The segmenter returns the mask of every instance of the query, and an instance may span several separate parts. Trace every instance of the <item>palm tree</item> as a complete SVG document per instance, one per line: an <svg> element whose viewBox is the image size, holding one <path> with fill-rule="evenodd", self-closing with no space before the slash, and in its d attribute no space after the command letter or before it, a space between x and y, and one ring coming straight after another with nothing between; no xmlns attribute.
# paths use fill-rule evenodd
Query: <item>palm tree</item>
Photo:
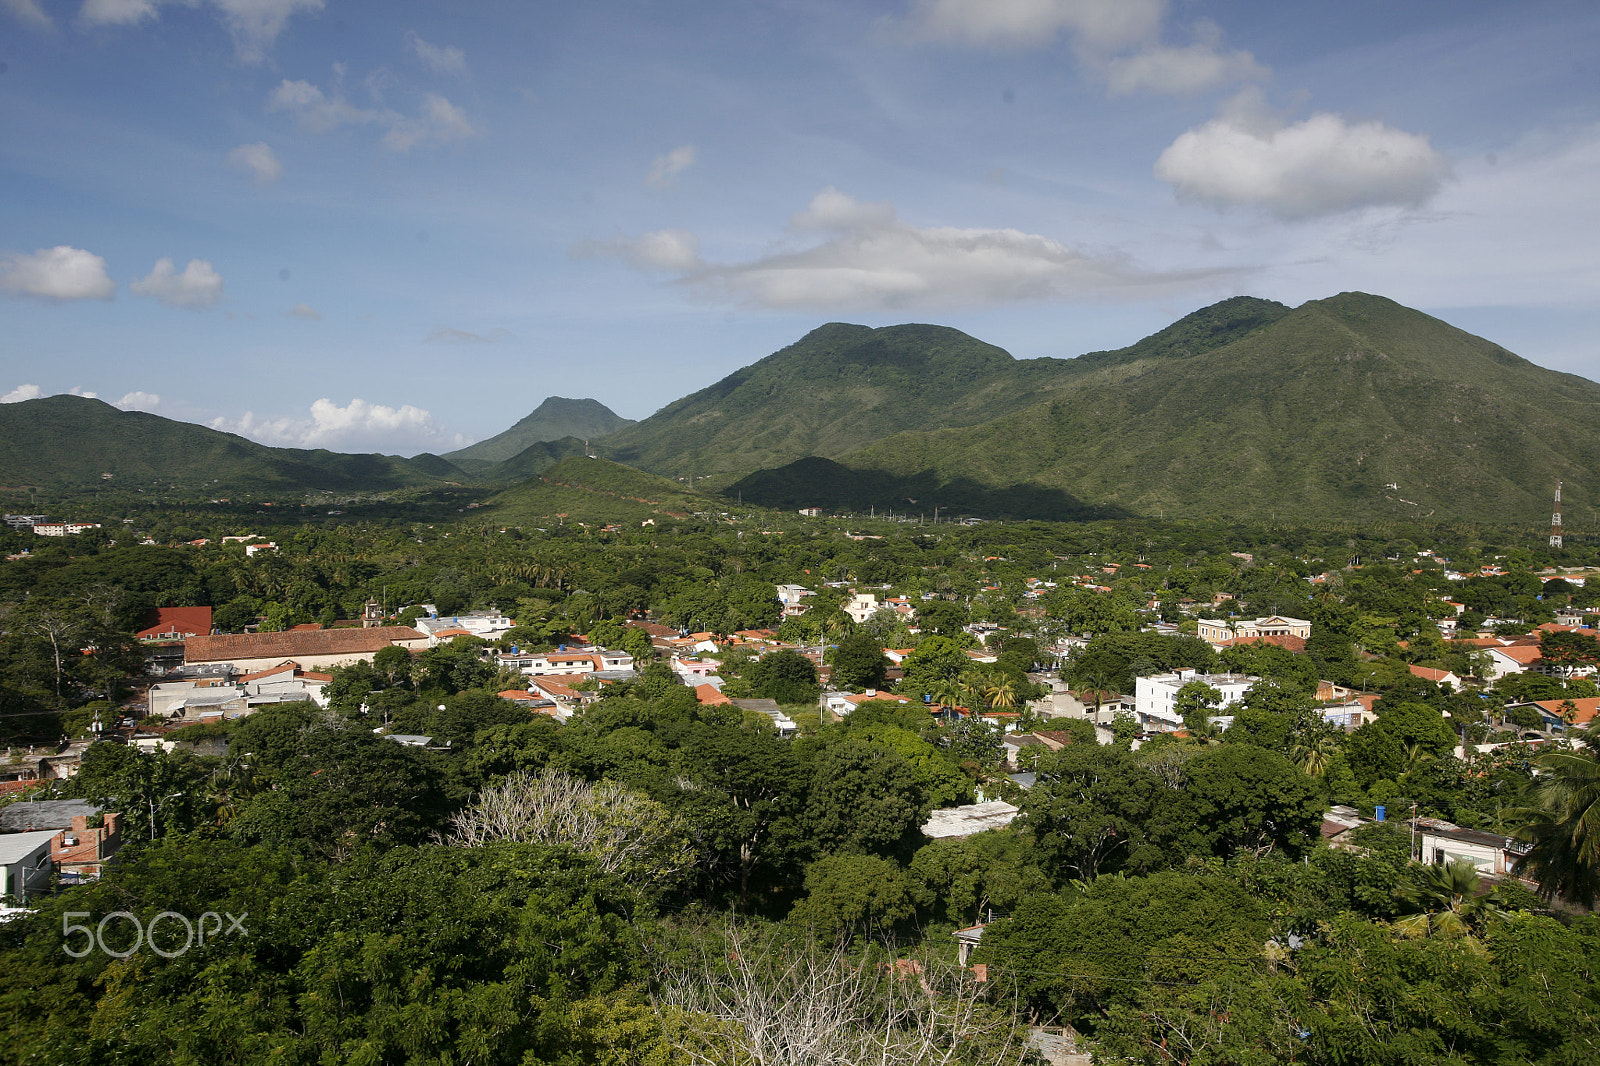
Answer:
<svg viewBox="0 0 1600 1066"><path fill-rule="evenodd" d="M1533 846L1516 864L1516 873L1528 872L1540 885L1541 892L1547 900L1559 896L1591 908L1600 894L1600 726L1592 725L1577 736L1579 747L1544 752L1533 759L1538 771L1530 792L1534 805L1516 812L1524 819L1513 835Z"/></svg>
<svg viewBox="0 0 1600 1066"><path fill-rule="evenodd" d="M1312 777L1321 777L1326 773L1330 759L1340 750L1337 742L1331 736L1319 736L1307 743L1296 745L1293 754L1300 771Z"/></svg>
<svg viewBox="0 0 1600 1066"><path fill-rule="evenodd" d="M1505 914L1494 894L1480 895L1481 881L1474 864L1466 859L1458 859L1447 866L1426 866L1415 869L1413 884L1396 890L1396 895L1411 913L1394 921L1395 928L1405 937L1420 938L1435 934L1447 937L1462 937L1481 930L1486 923L1504 918Z"/></svg>
<svg viewBox="0 0 1600 1066"><path fill-rule="evenodd" d="M983 690L984 698L990 707L1005 709L1011 709L1018 705L1014 686L1011 681L1000 678L990 680Z"/></svg>

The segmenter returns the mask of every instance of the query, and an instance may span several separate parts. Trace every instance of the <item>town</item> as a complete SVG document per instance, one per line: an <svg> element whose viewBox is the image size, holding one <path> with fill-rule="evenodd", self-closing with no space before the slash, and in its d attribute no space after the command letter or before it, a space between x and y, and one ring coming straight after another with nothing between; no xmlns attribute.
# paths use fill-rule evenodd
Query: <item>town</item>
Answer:
<svg viewBox="0 0 1600 1066"><path fill-rule="evenodd" d="M849 956L950 980L1002 1038L1059 1062L1158 1046L1162 1024L1216 1017L1188 994L1302 996L1211 1035L1219 1047L1275 1042L1286 1019L1347 1054L1377 1038L1335 1034L1356 1002L1312 979L1351 965L1356 942L1412 967L1500 951L1512 970L1480 973L1452 994L1510 996L1517 966L1545 966L1524 951L1563 952L1569 1009L1593 996L1595 865L1562 836L1591 813L1547 806L1552 790L1593 769L1600 588L1588 546L1414 528L1375 532L1136 523L905 526L864 516L721 516L540 530L328 517L256 527L196 514L62 523L8 515L0 829L10 981L33 987L122 965L131 930L106 927L107 954L78 960L59 953L62 910L138 915L155 965L155 911L255 914L261 938L285 936L279 893L312 868L318 924L348 909L324 893L345 877L367 884L476 884L490 855L512 854L553 897L612 917L558 936L622 938L619 976L565 970L586 996L624 1014L659 1010L641 937L693 938L690 914L748 916L713 935L751 938L752 966L800 928ZM263 966L260 940L169 963L184 1002L208 966ZM475 978L432 978L426 996L501 987L509 944L474 963ZM1481 1039L1528 1049L1593 1038L1582 1028ZM165 869L190 869L183 911L156 890ZM279 981L311 981L314 953L285 959ZM424 922L380 906L351 913L357 922ZM1175 972L1156 963L1177 950L1213 962ZM706 972L672 976L682 994L705 995ZM405 941L375 950L409 973ZM1060 939L1094 914L1096 932ZM455 1019L451 1042L479 1023Z"/></svg>

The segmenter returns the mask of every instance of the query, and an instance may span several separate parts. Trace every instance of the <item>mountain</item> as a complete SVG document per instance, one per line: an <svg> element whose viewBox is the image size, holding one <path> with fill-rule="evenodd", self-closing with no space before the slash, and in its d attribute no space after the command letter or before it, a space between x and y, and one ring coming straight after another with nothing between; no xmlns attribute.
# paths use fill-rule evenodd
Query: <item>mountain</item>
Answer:
<svg viewBox="0 0 1600 1066"><path fill-rule="evenodd" d="M1541 368L1494 344L1380 296L1346 293L1264 318L1218 346L1190 352L1150 342L1084 360L1068 391L982 426L901 432L838 459L850 476L831 475L815 485L814 506L829 506L827 484L881 484L884 493L957 482L1018 495L1064 493L1089 506L1148 514L1302 520L1413 519L1542 523L1557 479L1564 481L1567 513L1594 515L1593 481L1600 470L1600 433L1593 428L1600 384ZM788 485L770 497L796 498L794 468L749 477L735 486L747 502L768 502L768 486ZM936 492L924 502L946 504Z"/></svg>
<svg viewBox="0 0 1600 1066"><path fill-rule="evenodd" d="M536 444L557 441L567 436L585 440L598 438L636 424L633 420L621 418L597 400L548 397L532 412L510 428L492 437L446 455L446 459L466 470L476 473L486 471L493 465L511 459Z"/></svg>
<svg viewBox="0 0 1600 1066"><path fill-rule="evenodd" d="M424 454L411 459L373 454L345 454L322 450L272 448L228 433L143 412L123 411L100 400L61 395L0 405L0 484L12 487L26 485L66 490L96 487L130 490L155 484L199 491L214 491L219 488L283 491L373 491L470 480L462 471L438 455Z"/></svg>
<svg viewBox="0 0 1600 1066"><path fill-rule="evenodd" d="M971 425L987 421L1018 405L1001 383L1008 380L1015 361L1008 353L951 328L928 325L905 325L876 329L833 322L813 330L800 341L689 396L673 402L645 420L604 440L603 452L617 461L674 477L748 471L812 455L838 456L898 431L934 424Z"/></svg>
<svg viewBox="0 0 1600 1066"><path fill-rule="evenodd" d="M1075 379L1093 369L1150 359L1188 357L1221 346L1288 313L1288 307L1269 301L1240 297L1205 308L1130 348L1069 359L1017 360L1004 350L949 327L913 323L876 329L836 322L817 328L796 343L666 407L641 422L604 440L602 451L619 462L673 476L746 473L813 456L836 459L899 432L982 425L1073 388Z"/></svg>
<svg viewBox="0 0 1600 1066"><path fill-rule="evenodd" d="M720 510L725 506L722 500L683 488L675 482L599 458L580 456L562 460L535 476L490 498L473 517L492 523L550 526L562 523L600 525L616 522L635 523L657 516L685 516L699 511Z"/></svg>

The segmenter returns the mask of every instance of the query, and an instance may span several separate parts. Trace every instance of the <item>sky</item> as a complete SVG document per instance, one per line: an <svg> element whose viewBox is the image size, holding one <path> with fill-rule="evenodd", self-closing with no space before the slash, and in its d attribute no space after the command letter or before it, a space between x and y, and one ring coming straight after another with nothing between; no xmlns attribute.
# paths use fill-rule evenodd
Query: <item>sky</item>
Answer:
<svg viewBox="0 0 1600 1066"><path fill-rule="evenodd" d="M638 419L833 322L949 324L1026 359L1123 347L1210 302L1245 293L1295 304L1352 290L1381 294L1486 337L1543 366L1600 379L1600 6L1589 0L1350 0L1334 5L1232 0L596 0L570 4L479 0L0 0L0 403L71 392L288 446L394 453L445 452L503 431L549 396L592 397Z"/></svg>

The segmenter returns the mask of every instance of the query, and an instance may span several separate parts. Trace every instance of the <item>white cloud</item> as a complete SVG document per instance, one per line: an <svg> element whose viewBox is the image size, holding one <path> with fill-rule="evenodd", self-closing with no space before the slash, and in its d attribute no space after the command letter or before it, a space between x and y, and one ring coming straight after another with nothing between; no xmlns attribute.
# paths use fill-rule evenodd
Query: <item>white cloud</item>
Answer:
<svg viewBox="0 0 1600 1066"><path fill-rule="evenodd" d="M43 397L43 391L40 387L34 384L22 384L0 397L0 403L13 403Z"/></svg>
<svg viewBox="0 0 1600 1066"><path fill-rule="evenodd" d="M1184 47L1161 43L1168 19L1168 0L914 0L898 31L910 40L974 47L1046 48L1065 38L1087 73L1105 81L1112 95L1135 93L1191 94L1238 82L1265 78L1269 73L1249 52L1224 50L1220 29L1211 20L1199 20L1193 27L1194 41Z"/></svg>
<svg viewBox="0 0 1600 1066"><path fill-rule="evenodd" d="M102 257L84 250L62 245L28 254L11 254L0 257L0 288L21 295L60 301L91 299L108 300L114 298L116 286L106 273L106 261Z"/></svg>
<svg viewBox="0 0 1600 1066"><path fill-rule="evenodd" d="M126 410L150 411L159 406L162 398L157 394L136 390L127 393L120 399L114 402L114 406Z"/></svg>
<svg viewBox="0 0 1600 1066"><path fill-rule="evenodd" d="M1432 147L1426 136L1400 131L1377 121L1351 122L1336 114L1319 113L1291 125L1266 111L1257 92L1247 89L1217 118L1178 137L1157 159L1155 175L1173 186L1179 198L1222 208L1240 206L1261 208L1281 218L1298 219L1376 206L1418 207L1429 200L1450 175L1450 162Z"/></svg>
<svg viewBox="0 0 1600 1066"><path fill-rule="evenodd" d="M420 114L413 119L395 115L382 142L388 149L404 152L419 144L446 144L472 136L476 131L463 112L444 97L436 94L426 94Z"/></svg>
<svg viewBox="0 0 1600 1066"><path fill-rule="evenodd" d="M321 11L325 0L207 0L232 37L239 57L248 62L261 62L267 50L282 33L290 18L298 13ZM84 25L128 25L159 17L159 8L162 4L179 3L187 7L196 6L197 0L85 0L78 17ZM5 0L9 4L19 0Z"/></svg>
<svg viewBox="0 0 1600 1066"><path fill-rule="evenodd" d="M911 39L980 46L1043 47L1053 43L1059 36L1069 36L1080 49L1109 54L1138 45L1158 33L1166 13L1166 0L915 0L902 26Z"/></svg>
<svg viewBox="0 0 1600 1066"><path fill-rule="evenodd" d="M1221 33L1214 23L1203 21L1196 28L1196 40L1184 47L1153 44L1129 55L1113 57L1105 65L1105 75L1111 95L1123 95L1140 92L1175 95L1188 95L1239 82L1266 79L1271 72L1246 51L1224 51L1221 46Z"/></svg>
<svg viewBox="0 0 1600 1066"><path fill-rule="evenodd" d="M696 163L696 148L692 145L685 145L676 148L665 154L659 156L653 161L644 182L653 187L665 187L671 184L674 177Z"/></svg>
<svg viewBox="0 0 1600 1066"><path fill-rule="evenodd" d="M72 386L68 394L83 398L98 399L98 393L94 391L86 390L78 386Z"/></svg>
<svg viewBox="0 0 1600 1066"><path fill-rule="evenodd" d="M439 94L426 94L417 115L407 116L387 107L364 108L352 105L338 88L330 96L311 82L285 80L268 96L267 111L292 113L304 127L314 132L327 132L345 125L371 124L387 130L381 142L391 150L404 152L418 145L445 144L474 135L476 131L462 110Z"/></svg>
<svg viewBox="0 0 1600 1066"><path fill-rule="evenodd" d="M492 329L485 334L480 334L465 330L446 327L440 327L431 331L425 339L425 343L445 343L464 344L493 343L515 337L512 332L503 328Z"/></svg>
<svg viewBox="0 0 1600 1066"><path fill-rule="evenodd" d="M466 68L464 52L459 48L452 46L438 46L424 40L414 32L407 32L407 44L411 51L428 67L438 73L464 73Z"/></svg>
<svg viewBox="0 0 1600 1066"><path fill-rule="evenodd" d="M286 313L292 317L307 320L316 321L320 321L323 317L320 312L304 303L299 303Z"/></svg>
<svg viewBox="0 0 1600 1066"><path fill-rule="evenodd" d="M313 12L322 10L324 0L211 0L234 39L236 49L241 58L247 61L261 61L266 50L280 35L291 16L299 12Z"/></svg>
<svg viewBox="0 0 1600 1066"><path fill-rule="evenodd" d="M428 411L408 404L397 408L355 398L343 407L324 397L312 403L308 417L263 418L249 411L237 420L213 419L212 428L235 433L272 446L407 454L440 449L448 450L464 446L471 441L440 426Z"/></svg>
<svg viewBox="0 0 1600 1066"><path fill-rule="evenodd" d="M0 5L6 8L18 22L40 29L48 29L53 27L53 23L39 6L36 0L0 0Z"/></svg>
<svg viewBox="0 0 1600 1066"><path fill-rule="evenodd" d="M150 297L169 307L192 309L204 309L212 306L222 298L224 287L223 280L208 261L194 259L189 261L182 273L177 273L172 259L161 257L155 264L150 274L129 284L129 290L136 295Z"/></svg>
<svg viewBox="0 0 1600 1066"><path fill-rule="evenodd" d="M234 168L251 174L258 185L270 185L282 177L283 167L270 146L263 142L236 146L228 152L227 161Z"/></svg>
<svg viewBox="0 0 1600 1066"><path fill-rule="evenodd" d="M793 230L823 234L821 243L743 263L719 264L701 260L694 235L681 231L658 231L635 239L579 245L575 254L616 254L639 267L674 273L677 281L710 298L749 306L820 310L895 310L1002 304L1031 300L1065 300L1101 297L1135 289L1145 292L1186 286L1212 274L1152 274L1137 270L1118 256L1085 253L1046 237L1016 230L913 226L898 219L891 205L864 203L829 187L817 195L807 209L790 219Z"/></svg>

